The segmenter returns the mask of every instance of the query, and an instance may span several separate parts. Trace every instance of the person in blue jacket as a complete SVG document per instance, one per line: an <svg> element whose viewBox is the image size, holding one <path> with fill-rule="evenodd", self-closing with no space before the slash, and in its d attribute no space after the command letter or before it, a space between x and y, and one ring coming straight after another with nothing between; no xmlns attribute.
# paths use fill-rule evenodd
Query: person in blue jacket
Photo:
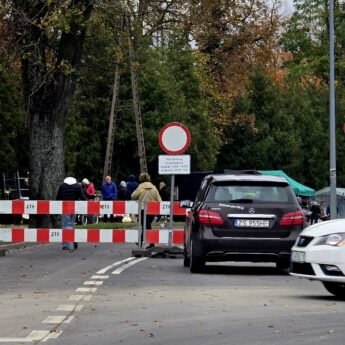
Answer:
<svg viewBox="0 0 345 345"><path fill-rule="evenodd" d="M111 176L106 176L105 178L105 182L103 182L102 187L102 200L107 201L113 201L117 199L117 188L115 183L111 180ZM104 222L107 222L108 220L108 215L105 214L104 217ZM113 214L111 214L110 217L110 222L113 222L114 220Z"/></svg>

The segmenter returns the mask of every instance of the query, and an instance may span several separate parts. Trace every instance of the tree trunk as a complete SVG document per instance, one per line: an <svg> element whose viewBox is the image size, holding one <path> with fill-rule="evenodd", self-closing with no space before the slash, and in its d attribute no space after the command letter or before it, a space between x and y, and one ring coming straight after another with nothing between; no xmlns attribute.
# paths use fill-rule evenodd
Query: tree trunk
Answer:
<svg viewBox="0 0 345 345"><path fill-rule="evenodd" d="M77 72L79 68L82 54L82 49L85 39L86 23L92 12L91 0L73 1L70 6L69 29L61 32L58 28L43 28L38 25L39 21L28 21L27 18L35 18L37 14L43 19L60 9L57 7L53 9L46 8L43 12L41 2L33 2L36 7L22 5L21 1L16 2L23 16L15 21L22 45L22 72L25 96L25 105L27 114L30 137L29 147L30 159L30 176L29 180L30 200L54 200L59 186L62 182L65 174L64 167L64 138L68 108L74 95ZM47 216L31 217L30 225L34 227L49 227L51 223L51 217ZM57 34L52 41L49 30L55 30Z"/></svg>

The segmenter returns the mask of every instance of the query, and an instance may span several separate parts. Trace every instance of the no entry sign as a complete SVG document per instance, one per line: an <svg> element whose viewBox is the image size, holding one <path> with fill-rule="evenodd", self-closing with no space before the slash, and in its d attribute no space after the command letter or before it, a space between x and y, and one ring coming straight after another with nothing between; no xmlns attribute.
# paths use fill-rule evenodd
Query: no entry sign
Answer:
<svg viewBox="0 0 345 345"><path fill-rule="evenodd" d="M177 155L182 153L189 147L191 139L190 133L187 127L180 123L176 122L171 122L163 127L159 134L159 144L163 151L171 155Z"/></svg>

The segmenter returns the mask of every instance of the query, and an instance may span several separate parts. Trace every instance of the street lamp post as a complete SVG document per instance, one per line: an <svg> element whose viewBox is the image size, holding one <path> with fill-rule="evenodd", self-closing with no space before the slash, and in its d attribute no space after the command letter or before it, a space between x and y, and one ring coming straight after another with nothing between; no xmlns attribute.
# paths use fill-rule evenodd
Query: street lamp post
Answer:
<svg viewBox="0 0 345 345"><path fill-rule="evenodd" d="M335 100L334 65L334 0L329 0L329 42L330 54L330 71L329 84L330 92L329 96L330 98L329 102L330 120L330 219L334 219L337 218L337 211L336 184L336 147L335 124Z"/></svg>

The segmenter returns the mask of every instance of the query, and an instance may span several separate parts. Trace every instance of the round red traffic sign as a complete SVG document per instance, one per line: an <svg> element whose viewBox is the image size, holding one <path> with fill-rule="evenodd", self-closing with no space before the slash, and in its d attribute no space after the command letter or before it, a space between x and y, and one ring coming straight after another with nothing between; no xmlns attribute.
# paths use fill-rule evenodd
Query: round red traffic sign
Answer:
<svg viewBox="0 0 345 345"><path fill-rule="evenodd" d="M163 127L159 134L159 144L163 151L171 155L176 154L180 154L184 152L189 146L191 141L191 136L189 131L187 127L180 123L176 122L171 122Z"/></svg>

